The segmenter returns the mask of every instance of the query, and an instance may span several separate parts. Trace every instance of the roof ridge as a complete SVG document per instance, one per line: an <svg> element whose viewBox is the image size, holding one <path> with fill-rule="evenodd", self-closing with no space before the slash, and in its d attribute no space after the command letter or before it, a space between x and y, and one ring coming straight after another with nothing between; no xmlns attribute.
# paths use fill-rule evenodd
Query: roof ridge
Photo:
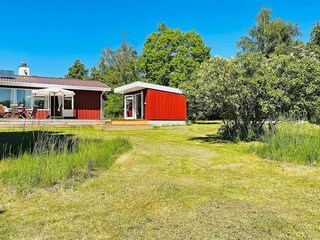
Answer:
<svg viewBox="0 0 320 240"><path fill-rule="evenodd" d="M85 81L95 81L100 82L100 81L92 79L82 79L72 78L56 77L48 77L44 76L32 75L27 76L23 75L15 75L15 77L21 77L25 78L29 77L44 78L57 79L70 80Z"/></svg>
<svg viewBox="0 0 320 240"><path fill-rule="evenodd" d="M72 87L72 89L84 90L89 89L96 89L100 91L100 89L107 91L104 89L110 89L110 87L104 83L100 81L94 80L89 80L70 78L45 77L39 76L23 76L15 75L15 78L0 78L0 86L2 86L5 82L8 86L8 83L21 84L26 84L26 86L33 85L36 87L36 85L41 85L42 88L45 85L60 85Z"/></svg>

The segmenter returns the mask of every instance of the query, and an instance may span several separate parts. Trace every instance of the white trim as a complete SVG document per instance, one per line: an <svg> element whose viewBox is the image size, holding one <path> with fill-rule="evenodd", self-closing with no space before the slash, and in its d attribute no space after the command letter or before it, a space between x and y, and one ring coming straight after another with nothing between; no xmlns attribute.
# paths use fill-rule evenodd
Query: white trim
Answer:
<svg viewBox="0 0 320 240"><path fill-rule="evenodd" d="M139 91L145 89L153 89L161 91L169 92L173 93L182 94L182 92L180 89L176 88L169 87L155 84L147 83L138 81L132 83L115 88L114 91L116 93L124 94L132 92Z"/></svg>
<svg viewBox="0 0 320 240"><path fill-rule="evenodd" d="M144 96L143 91L140 92L135 94L129 95L125 95L124 100L124 119L137 119L137 108L138 110L137 99L138 95L142 96L141 97L141 118L139 119L144 119ZM132 100L132 117L128 117L127 114L127 110L126 112L127 106L127 98L133 99Z"/></svg>
<svg viewBox="0 0 320 240"><path fill-rule="evenodd" d="M103 91L103 92L107 91L111 91L111 89L110 87L106 88L98 87L82 86L64 85L49 84L35 83L29 83L15 82L1 81L1 77L0 80L0 87L3 86L11 86L36 88L48 88L53 86L59 88L74 90L78 90L95 91Z"/></svg>
<svg viewBox="0 0 320 240"><path fill-rule="evenodd" d="M46 99L44 100L45 102L47 98L48 101L47 106L49 107L47 108L40 109L40 108L37 110L51 110L50 107L50 101L51 101L49 97L50 96L36 96L32 94L31 96L32 96L31 108L35 107L34 106L34 102L35 98L42 98ZM51 112L50 113L51 115Z"/></svg>
<svg viewBox="0 0 320 240"><path fill-rule="evenodd" d="M104 91L103 91L100 96L100 119L103 120L104 118L104 104L103 97Z"/></svg>
<svg viewBox="0 0 320 240"><path fill-rule="evenodd" d="M127 119L134 119L135 112L134 107L134 95L126 95L124 99L124 118ZM127 98L131 98L132 102L132 116L130 117L127 116Z"/></svg>
<svg viewBox="0 0 320 240"><path fill-rule="evenodd" d="M144 119L144 93L145 92L141 91L141 119Z"/></svg>
<svg viewBox="0 0 320 240"><path fill-rule="evenodd" d="M74 96L64 96L63 100L62 109L63 112L62 112L63 117L74 117ZM71 98L71 109L66 109L64 108L65 98Z"/></svg>

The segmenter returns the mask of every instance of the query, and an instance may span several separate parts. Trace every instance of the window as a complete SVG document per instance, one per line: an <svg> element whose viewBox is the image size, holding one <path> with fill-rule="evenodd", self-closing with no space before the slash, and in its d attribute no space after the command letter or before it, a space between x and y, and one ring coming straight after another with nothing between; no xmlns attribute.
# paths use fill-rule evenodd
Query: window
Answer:
<svg viewBox="0 0 320 240"><path fill-rule="evenodd" d="M18 89L17 91L16 89L16 102L18 105L22 105L25 108L29 108L30 110L31 106L31 90L22 90Z"/></svg>
<svg viewBox="0 0 320 240"><path fill-rule="evenodd" d="M65 110L69 110L73 109L72 103L72 99L74 98L70 97L65 97L64 100L64 108Z"/></svg>
<svg viewBox="0 0 320 240"><path fill-rule="evenodd" d="M34 96L34 99L33 106L38 106L40 110L41 109L49 109L48 105L49 100L48 96Z"/></svg>
<svg viewBox="0 0 320 240"><path fill-rule="evenodd" d="M4 105L2 106L10 107L11 99L11 89L0 88L0 104Z"/></svg>
<svg viewBox="0 0 320 240"><path fill-rule="evenodd" d="M31 108L32 98L32 92L31 90L27 90L11 88L0 88L0 104L1 104L8 107L12 104L22 105L25 108Z"/></svg>

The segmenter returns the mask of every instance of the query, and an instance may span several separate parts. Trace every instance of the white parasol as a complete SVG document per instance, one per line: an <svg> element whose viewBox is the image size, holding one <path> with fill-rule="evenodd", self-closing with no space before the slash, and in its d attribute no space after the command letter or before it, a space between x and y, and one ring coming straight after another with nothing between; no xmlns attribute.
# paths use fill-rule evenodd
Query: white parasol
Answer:
<svg viewBox="0 0 320 240"><path fill-rule="evenodd" d="M70 97L75 95L75 93L73 91L67 90L61 88L53 87L43 89L35 90L32 91L33 95L38 96L54 96L52 97L59 96L66 96ZM54 119L55 117L55 99L54 101Z"/></svg>

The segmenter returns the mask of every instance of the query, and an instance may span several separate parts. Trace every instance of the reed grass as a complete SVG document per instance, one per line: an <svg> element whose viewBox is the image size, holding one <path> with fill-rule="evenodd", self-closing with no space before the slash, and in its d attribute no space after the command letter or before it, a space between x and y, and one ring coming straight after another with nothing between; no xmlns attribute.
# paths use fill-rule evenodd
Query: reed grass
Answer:
<svg viewBox="0 0 320 240"><path fill-rule="evenodd" d="M320 161L320 127L316 125L306 124L279 124L275 132L266 132L264 139L262 144L254 145L250 149L260 156L264 158L288 162L292 162L300 164L315 165L319 165Z"/></svg>
<svg viewBox="0 0 320 240"><path fill-rule="evenodd" d="M19 146L15 142L11 145L7 143L0 148L2 153L2 159L0 163L3 170L0 175L4 182L20 189L30 189L34 187L48 187L60 183L64 183L71 178L77 178L81 179L86 178L92 173L100 168L109 168L118 156L129 149L130 145L127 139L122 138L94 140L96 139L80 139L73 135L49 132L44 131L42 132L32 133L28 135L29 145L22 141Z"/></svg>

